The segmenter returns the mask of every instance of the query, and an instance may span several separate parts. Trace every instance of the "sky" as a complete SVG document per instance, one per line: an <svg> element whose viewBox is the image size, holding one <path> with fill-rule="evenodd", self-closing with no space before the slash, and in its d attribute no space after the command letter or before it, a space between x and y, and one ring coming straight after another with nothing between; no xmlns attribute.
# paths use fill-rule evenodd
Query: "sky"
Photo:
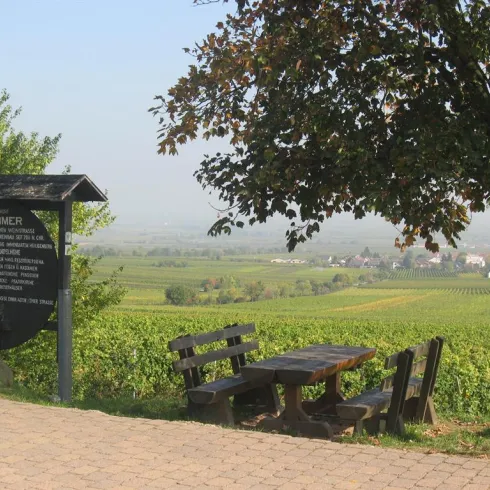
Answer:
<svg viewBox="0 0 490 490"><path fill-rule="evenodd" d="M146 110L154 104L153 95L165 93L185 73L193 59L182 50L205 37L234 5L221 3L197 7L189 0L0 0L2 62L0 72L0 86L10 93L12 107L23 107L22 115L14 124L16 129L51 136L62 133L59 156L49 169L49 173L58 173L68 164L74 173L85 173L103 190L107 190L112 209L121 223L156 222L169 216L215 221L216 213L208 204L210 197L201 188L192 175L205 153L218 149L217 143L197 142L181 148L177 157L157 155L157 120Z"/></svg>
<svg viewBox="0 0 490 490"><path fill-rule="evenodd" d="M59 155L49 169L49 173L59 173L69 164L73 173L85 173L103 190L107 190L112 210L120 224L158 224L166 221L213 224L217 213L208 203L219 206L219 202L200 187L193 176L204 154L226 149L220 141L197 141L180 148L178 156L157 156L157 120L146 110L154 104L153 95L166 93L179 77L185 75L192 58L182 51L213 31L215 26L235 5L234 1L196 7L190 0L0 0L2 61L0 71L0 89L5 88L11 95L11 104L15 107L23 106L23 114L15 123L15 129L52 136L62 133ZM472 228L489 227L488 213L476 217ZM367 220L379 229L388 227L380 217ZM346 221L354 223L351 217L346 217Z"/></svg>

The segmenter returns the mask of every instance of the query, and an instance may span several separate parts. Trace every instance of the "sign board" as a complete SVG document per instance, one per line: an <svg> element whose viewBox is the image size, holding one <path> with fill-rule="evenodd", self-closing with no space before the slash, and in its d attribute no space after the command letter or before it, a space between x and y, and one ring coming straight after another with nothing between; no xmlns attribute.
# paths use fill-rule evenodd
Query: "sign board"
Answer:
<svg viewBox="0 0 490 490"><path fill-rule="evenodd" d="M57 272L58 266L56 249L45 227L38 217L29 210L20 205L5 205L0 203L0 349L8 349L21 344L34 336L46 323L54 310L57 294Z"/></svg>

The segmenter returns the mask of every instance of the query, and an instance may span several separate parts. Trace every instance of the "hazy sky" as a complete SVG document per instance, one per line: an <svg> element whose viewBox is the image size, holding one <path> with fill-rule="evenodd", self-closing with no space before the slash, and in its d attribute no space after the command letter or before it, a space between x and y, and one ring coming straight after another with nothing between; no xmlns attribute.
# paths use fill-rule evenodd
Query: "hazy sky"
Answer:
<svg viewBox="0 0 490 490"><path fill-rule="evenodd" d="M0 0L2 61L0 76L0 87L9 90L13 107L23 106L23 115L15 124L18 129L52 136L63 133L60 155L50 169L51 174L59 172L68 164L74 173L86 173L102 189L108 189L111 206L120 223L157 223L176 216L189 221L200 220L210 226L217 213L207 204L210 198L197 183L192 175L206 152L212 153L219 149L220 142L196 142L181 148L178 157L163 157L156 154L156 138L157 122L147 111L155 94L164 94L187 69L192 60L182 49L203 38L234 6L234 2L195 7L190 0ZM470 229L488 225L488 216L480 216ZM387 227L380 218L372 222Z"/></svg>
<svg viewBox="0 0 490 490"><path fill-rule="evenodd" d="M49 171L56 174L66 165L72 165L72 173L86 173L101 189L108 189L112 208L121 222L154 221L168 212L203 218L211 222L216 214L207 204L209 198L192 176L202 158L202 154L215 148L217 143L196 143L182 149L178 157L163 157L156 154L156 138L157 122L147 110L152 105L154 94L166 94L167 89L181 76L185 74L192 58L181 51L206 35L235 3L194 7L191 0L0 0L2 61L0 88L7 88L13 107L23 106L23 114L15 124L17 129L36 131L43 135L63 134L60 154Z"/></svg>

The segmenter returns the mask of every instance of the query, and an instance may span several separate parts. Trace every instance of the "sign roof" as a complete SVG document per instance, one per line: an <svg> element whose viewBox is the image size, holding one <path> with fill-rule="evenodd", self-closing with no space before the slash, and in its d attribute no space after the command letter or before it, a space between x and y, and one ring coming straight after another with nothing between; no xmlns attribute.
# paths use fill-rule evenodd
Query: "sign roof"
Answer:
<svg viewBox="0 0 490 490"><path fill-rule="evenodd" d="M32 200L36 201L41 200L57 202L58 201L79 201L84 202L93 201L104 202L108 199L93 182L85 175L33 175L22 174L18 175L0 175L0 200Z"/></svg>

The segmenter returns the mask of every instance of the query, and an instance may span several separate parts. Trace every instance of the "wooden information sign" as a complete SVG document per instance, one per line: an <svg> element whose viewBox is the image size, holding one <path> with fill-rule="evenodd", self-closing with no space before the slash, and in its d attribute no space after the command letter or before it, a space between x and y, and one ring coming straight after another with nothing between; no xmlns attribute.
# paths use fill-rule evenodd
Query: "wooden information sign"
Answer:
<svg viewBox="0 0 490 490"><path fill-rule="evenodd" d="M54 310L57 296L57 272L58 264L55 246L43 224L33 212L21 205L8 205L0 204L0 349L8 349L21 344L33 337L45 326Z"/></svg>

